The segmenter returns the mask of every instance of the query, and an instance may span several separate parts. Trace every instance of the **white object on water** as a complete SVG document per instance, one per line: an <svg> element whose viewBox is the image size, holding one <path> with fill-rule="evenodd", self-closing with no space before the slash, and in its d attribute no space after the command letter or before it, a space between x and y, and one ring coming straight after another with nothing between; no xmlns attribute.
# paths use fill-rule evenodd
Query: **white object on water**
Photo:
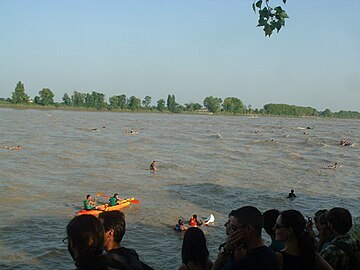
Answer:
<svg viewBox="0 0 360 270"><path fill-rule="evenodd" d="M204 220L204 224L207 225L210 223L214 222L215 220L215 218L213 214L211 214Z"/></svg>

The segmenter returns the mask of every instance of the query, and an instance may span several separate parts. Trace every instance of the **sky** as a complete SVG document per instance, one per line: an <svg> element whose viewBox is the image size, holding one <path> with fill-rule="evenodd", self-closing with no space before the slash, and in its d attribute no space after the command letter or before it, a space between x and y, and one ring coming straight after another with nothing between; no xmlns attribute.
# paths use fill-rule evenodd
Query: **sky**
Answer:
<svg viewBox="0 0 360 270"><path fill-rule="evenodd" d="M152 97L152 105L160 98L167 99L168 94L173 94L179 104L194 102L202 104L205 97L214 96L222 98L237 97L247 106L260 109L267 103L282 103L301 106L309 106L321 111L327 108L332 111L347 110L360 110L360 0L288 0L285 6L280 0L269 0L272 5L282 4L289 16L285 27L270 37L265 37L262 29L256 27L259 16L252 11L252 0L116 0L0 0L0 97L10 98L18 81L24 83L26 93L33 98L44 88L49 88L55 95L55 101L61 102L65 91L70 95L75 91L86 93L97 92L104 93L107 99L114 95L135 96L142 99L148 95Z"/></svg>

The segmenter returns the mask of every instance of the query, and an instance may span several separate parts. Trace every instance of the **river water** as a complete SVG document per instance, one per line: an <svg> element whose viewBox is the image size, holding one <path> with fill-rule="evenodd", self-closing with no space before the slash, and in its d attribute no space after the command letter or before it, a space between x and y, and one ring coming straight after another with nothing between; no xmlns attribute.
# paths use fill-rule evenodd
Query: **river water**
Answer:
<svg viewBox="0 0 360 270"><path fill-rule="evenodd" d="M359 201L360 121L313 118L295 118L228 116L139 113L85 112L0 109L0 196L1 200L0 237L0 269L74 269L73 263L61 239L65 237L65 229L68 222L81 207L86 194L95 194L99 192L110 195L116 192L122 197L135 197L140 203L124 210L127 221L127 232L123 241L124 245L136 249L142 260L157 269L177 269L181 262L182 234L171 230L179 217L189 218L194 212L203 219L212 212L216 220L212 226L204 227L212 260L216 257L218 246L225 238L223 225L230 210L246 205L256 206L262 211L272 208L282 210L293 208L300 210L305 215L312 215L318 209L340 206L348 208L355 218L360 216ZM152 160L157 160L159 172L150 173L148 167ZM285 199L290 189L294 189L298 197L292 201ZM340 139L349 139L354 145L344 147L339 145ZM336 170L323 169L337 161L342 167ZM6 150L3 146L23 146L21 151ZM131 128L138 130L139 134L128 134L123 131Z"/></svg>

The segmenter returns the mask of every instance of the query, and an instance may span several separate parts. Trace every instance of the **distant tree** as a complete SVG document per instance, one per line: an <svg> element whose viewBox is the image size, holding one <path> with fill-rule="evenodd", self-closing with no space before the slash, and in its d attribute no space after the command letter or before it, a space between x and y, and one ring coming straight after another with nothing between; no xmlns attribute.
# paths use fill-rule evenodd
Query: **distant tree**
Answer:
<svg viewBox="0 0 360 270"><path fill-rule="evenodd" d="M205 98L203 103L205 108L207 108L209 112L213 112L214 113L219 112L221 108L221 104L222 102L221 98L210 96Z"/></svg>
<svg viewBox="0 0 360 270"><path fill-rule="evenodd" d="M75 91L74 91L72 96L71 98L71 102L73 106L78 107L83 107L85 104L85 98L86 94Z"/></svg>
<svg viewBox="0 0 360 270"><path fill-rule="evenodd" d="M222 105L225 111L233 113L244 113L245 111L245 107L243 103L240 99L233 97L228 97L226 98L225 98Z"/></svg>
<svg viewBox="0 0 360 270"><path fill-rule="evenodd" d="M265 35L270 37L273 32L276 29L278 33L282 27L285 26L285 19L289 18L286 12L282 9L281 5L274 8L269 5L270 0L254 0L252 6L254 13L258 12L259 14L259 18L257 27L262 27L265 34ZM283 3L286 4L286 0L282 0Z"/></svg>
<svg viewBox="0 0 360 270"><path fill-rule="evenodd" d="M172 112L178 112L177 105L178 107L178 105L175 100L175 96L169 94L167 100L167 106L169 111Z"/></svg>
<svg viewBox="0 0 360 270"><path fill-rule="evenodd" d="M165 100L163 99L159 99L157 102L157 106L156 108L157 110L162 112L163 111L164 111L166 107L165 106Z"/></svg>
<svg viewBox="0 0 360 270"><path fill-rule="evenodd" d="M133 111L138 110L141 108L141 99L138 98L134 96L131 96L128 101L128 108Z"/></svg>
<svg viewBox="0 0 360 270"><path fill-rule="evenodd" d="M40 100L40 105L46 106L44 105L50 105L54 103L54 99L53 101L54 96L53 92L48 88L43 88L40 92L39 90Z"/></svg>
<svg viewBox="0 0 360 270"><path fill-rule="evenodd" d="M202 105L198 103L191 103L193 102L185 104L185 110L190 111L190 112L200 110L202 107Z"/></svg>
<svg viewBox="0 0 360 270"><path fill-rule="evenodd" d="M267 114L276 115L284 115L303 116L314 116L318 115L318 113L315 108L299 106L284 104L267 104L265 105L264 106L264 110L265 110Z"/></svg>
<svg viewBox="0 0 360 270"><path fill-rule="evenodd" d="M41 102L40 96L35 96L34 99L34 103L40 105L42 105Z"/></svg>
<svg viewBox="0 0 360 270"><path fill-rule="evenodd" d="M248 106L247 113L251 113L249 114L254 113L254 109L253 111L252 106L250 103Z"/></svg>
<svg viewBox="0 0 360 270"><path fill-rule="evenodd" d="M63 100L63 104L66 106L70 106L71 104L71 98L67 95L69 94L65 93L62 99Z"/></svg>
<svg viewBox="0 0 360 270"><path fill-rule="evenodd" d="M106 107L105 96L103 93L100 93L93 91L92 94L87 93L85 97L85 106L89 108L95 108L99 110L100 110Z"/></svg>
<svg viewBox="0 0 360 270"><path fill-rule="evenodd" d="M324 111L320 113L321 116L326 117L332 117L333 114L332 113L329 109L325 109Z"/></svg>
<svg viewBox="0 0 360 270"><path fill-rule="evenodd" d="M13 93L12 91L12 103L16 104L21 103L25 103L25 104L29 103L29 97L25 92L24 84L20 83L22 82L20 80L17 84L15 89Z"/></svg>
<svg viewBox="0 0 360 270"><path fill-rule="evenodd" d="M148 109L150 106L152 98L149 96L145 96L144 100L142 101L142 105L146 108Z"/></svg>
<svg viewBox="0 0 360 270"><path fill-rule="evenodd" d="M110 106L109 104L110 109L126 109L127 105L127 102L126 95L122 94L123 95L114 96L110 97L109 100Z"/></svg>

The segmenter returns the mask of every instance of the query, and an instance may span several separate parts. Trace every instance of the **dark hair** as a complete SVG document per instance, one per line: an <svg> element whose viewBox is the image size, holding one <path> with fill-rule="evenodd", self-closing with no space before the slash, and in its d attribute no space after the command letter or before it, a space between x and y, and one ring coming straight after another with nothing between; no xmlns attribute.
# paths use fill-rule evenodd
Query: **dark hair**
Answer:
<svg viewBox="0 0 360 270"><path fill-rule="evenodd" d="M197 219L197 215L195 214L194 213L192 217L196 219Z"/></svg>
<svg viewBox="0 0 360 270"><path fill-rule="evenodd" d="M66 229L69 242L68 247L70 253L75 261L75 265L81 269L105 269L106 263L106 258L102 256L104 249L104 232L103 227L99 220L95 217L91 215L81 215L73 218L68 224ZM76 253L76 256L74 256L74 249Z"/></svg>
<svg viewBox="0 0 360 270"><path fill-rule="evenodd" d="M306 222L304 217L299 211L295 210L287 210L280 213L282 225L287 227L291 227L296 238L298 243L298 247L300 251L300 257L302 257L304 262L308 269L313 269L315 266L316 254L316 250L315 241L313 237L312 238L307 230L306 232Z"/></svg>
<svg viewBox="0 0 360 270"><path fill-rule="evenodd" d="M108 211L100 213L99 218L101 221L103 225L105 232L106 232L112 229L114 230L114 241L119 242L117 243L121 242L126 230L126 225L124 213L120 211L116 210L112 211Z"/></svg>
<svg viewBox="0 0 360 270"><path fill-rule="evenodd" d="M329 225L332 225L333 230L334 230L340 234L346 234L351 229L352 225L352 217L350 213L347 209L338 207L335 207L328 211L326 217L329 223Z"/></svg>
<svg viewBox="0 0 360 270"><path fill-rule="evenodd" d="M113 197L115 197L119 195L118 193L115 193Z"/></svg>
<svg viewBox="0 0 360 270"><path fill-rule="evenodd" d="M182 251L182 261L185 265L191 261L193 261L196 263L200 264L203 268L206 267L207 262L209 257L209 252L207 248L205 235L202 230L196 227L191 227L186 230L183 240Z"/></svg>
<svg viewBox="0 0 360 270"><path fill-rule="evenodd" d="M280 215L280 211L276 209L272 209L265 211L263 214L263 227L267 234L273 237L275 236L275 232L274 232L273 228L279 215Z"/></svg>
<svg viewBox="0 0 360 270"><path fill-rule="evenodd" d="M88 199L91 195L89 194L85 197Z"/></svg>
<svg viewBox="0 0 360 270"><path fill-rule="evenodd" d="M234 217L243 225L247 225L248 224L252 226L255 230L258 237L261 237L261 232L263 225L263 217L261 213L256 207L250 206L245 206L231 212Z"/></svg>
<svg viewBox="0 0 360 270"><path fill-rule="evenodd" d="M319 225L328 225L328 221L326 216L327 216L325 212L324 214L323 214L318 217L318 221Z"/></svg>

